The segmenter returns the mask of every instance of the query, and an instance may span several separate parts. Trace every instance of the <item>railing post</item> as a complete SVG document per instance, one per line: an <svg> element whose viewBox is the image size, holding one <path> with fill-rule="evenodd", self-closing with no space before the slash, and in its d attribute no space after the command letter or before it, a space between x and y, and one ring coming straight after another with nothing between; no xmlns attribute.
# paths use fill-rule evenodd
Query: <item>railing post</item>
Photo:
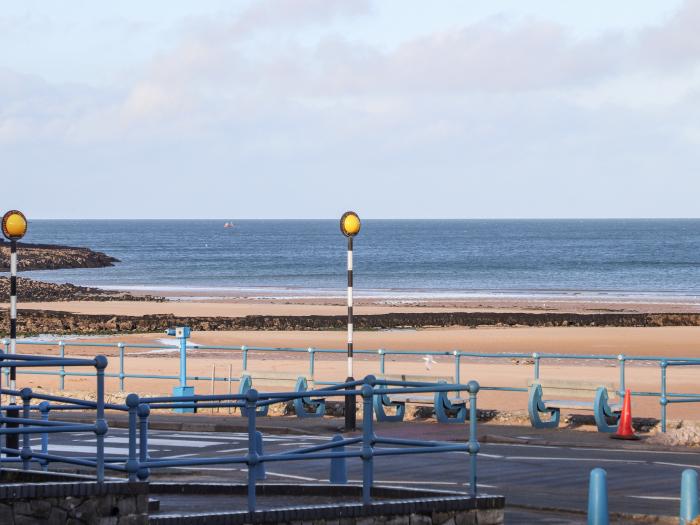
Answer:
<svg viewBox="0 0 700 525"><path fill-rule="evenodd" d="M256 444L256 418L258 394L257 390L253 389L249 389L246 393L246 409L248 421L247 429L248 433L248 453L247 458L248 480L248 512L255 512L256 508L256 484L257 478L256 471L258 460L258 456Z"/></svg>
<svg viewBox="0 0 700 525"><path fill-rule="evenodd" d="M345 457L332 457L330 463L330 473L329 480L331 484L347 484L347 463ZM343 453L345 450L345 445L334 447L332 452ZM332 441L335 442L343 441L342 435L337 434L333 436Z"/></svg>
<svg viewBox="0 0 700 525"><path fill-rule="evenodd" d="M138 471L137 448L137 409L139 405L139 395L132 393L126 397L126 404L128 408L128 458L125 466L128 473L129 481L136 481Z"/></svg>
<svg viewBox="0 0 700 525"><path fill-rule="evenodd" d="M22 417L24 421L22 423L22 428L29 426L28 421L31 417L31 408L32 390L29 388L23 388L20 392L20 396L22 400ZM30 434L25 431L22 435L22 447L21 452L22 466L23 470L30 470L30 462L32 455L30 440Z"/></svg>
<svg viewBox="0 0 700 525"><path fill-rule="evenodd" d="M478 382L472 380L468 383L469 401L469 438L468 449L470 457L470 495L475 498L477 494L477 456L480 449L480 445L478 441L477 424L478 415L477 406L477 396L480 386Z"/></svg>
<svg viewBox="0 0 700 525"><path fill-rule="evenodd" d="M65 388L65 379L66 373L64 364L60 365L59 378L59 391L63 392ZM59 348L59 356L61 359L65 359L65 342L60 340L58 344Z"/></svg>
<svg viewBox="0 0 700 525"><path fill-rule="evenodd" d="M243 371L247 371L248 367L248 350L247 346L243 345L245 346L241 346L242 356L242 369Z"/></svg>
<svg viewBox="0 0 700 525"><path fill-rule="evenodd" d="M95 359L97 385L96 414L95 430L96 440L96 459L97 481L101 483L104 481L105 462L104 453L104 437L108 430L108 426L105 417L105 372L108 362L106 356L98 355Z"/></svg>
<svg viewBox="0 0 700 525"><path fill-rule="evenodd" d="M594 468L590 474L588 504L588 525L608 525L609 523L606 471L601 468Z"/></svg>
<svg viewBox="0 0 700 525"><path fill-rule="evenodd" d="M149 460L148 453L148 418L150 413L150 409L149 405L143 403L138 405L137 412L139 420L139 455L137 476L140 481L146 481L150 474L150 468L140 466Z"/></svg>
<svg viewBox="0 0 700 525"><path fill-rule="evenodd" d="M453 353L455 364L454 380L456 384L461 384L461 356L458 350L454 350ZM457 399L461 397L461 390L457 390L456 395Z"/></svg>
<svg viewBox="0 0 700 525"><path fill-rule="evenodd" d="M307 351L308 351L309 355L309 380L313 381L314 380L315 368L315 350L313 347L309 347Z"/></svg>
<svg viewBox="0 0 700 525"><path fill-rule="evenodd" d="M373 397L375 380L374 376L367 376L361 389L363 405L362 446L362 451L361 455L363 467L363 483L362 490L363 504L371 504L371 492L373 481L373 448L374 442L372 401Z"/></svg>
<svg viewBox="0 0 700 525"><path fill-rule="evenodd" d="M39 404L39 408L41 416L41 421L49 421L50 404L46 401L44 401ZM41 454L48 454L49 434L45 432L41 434ZM47 459L41 459L39 462L43 471L47 471L49 462Z"/></svg>
<svg viewBox="0 0 700 525"><path fill-rule="evenodd" d="M119 355L119 385L120 391L125 391L125 369L124 365L125 355L125 343L118 343Z"/></svg>
<svg viewBox="0 0 700 525"><path fill-rule="evenodd" d="M532 355L534 362L534 378L535 380L539 380L540 376L540 355L536 352L535 351Z"/></svg>
<svg viewBox="0 0 700 525"><path fill-rule="evenodd" d="M619 363L619 389L618 393L621 398L624 398L626 386L625 385L626 381L625 372L625 364L626 358L624 354L619 354L617 358Z"/></svg>
<svg viewBox="0 0 700 525"><path fill-rule="evenodd" d="M264 455L263 446L263 434L259 431L255 431L255 446L256 452L259 457ZM256 480L260 481L264 481L266 478L266 471L265 467L264 462L258 462L255 468L255 472Z"/></svg>
<svg viewBox="0 0 700 525"><path fill-rule="evenodd" d="M660 363L661 373L661 397L659 401L661 408L661 430L664 434L666 432L666 428L667 406L668 402L667 395L667 368L668 364L666 360L662 360Z"/></svg>
<svg viewBox="0 0 700 525"><path fill-rule="evenodd" d="M386 354L384 349L378 349L378 352L380 360L380 374L384 375L385 373L385 362Z"/></svg>
<svg viewBox="0 0 700 525"><path fill-rule="evenodd" d="M214 363L212 366L212 372L210 384L210 392L211 396L215 396L215 382L216 370L216 366ZM210 409L210 413L214 414L216 408L212 406ZM218 412L218 408L217 406L217 410Z"/></svg>
<svg viewBox="0 0 700 525"><path fill-rule="evenodd" d="M687 525L693 521L700 513L700 508L698 502L698 475L696 471L692 469L687 469L682 472L681 489L680 514L680 525Z"/></svg>
<svg viewBox="0 0 700 525"><path fill-rule="evenodd" d="M232 364L229 364L228 375L228 395L230 396L232 393ZM228 410L228 414L232 414L232 408L229 403Z"/></svg>

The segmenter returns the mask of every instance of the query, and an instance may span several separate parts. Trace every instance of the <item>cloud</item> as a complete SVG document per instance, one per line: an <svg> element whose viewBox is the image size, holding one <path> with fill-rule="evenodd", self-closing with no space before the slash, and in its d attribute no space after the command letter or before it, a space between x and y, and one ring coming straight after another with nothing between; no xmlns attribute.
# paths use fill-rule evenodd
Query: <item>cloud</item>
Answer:
<svg viewBox="0 0 700 525"><path fill-rule="evenodd" d="M395 215L415 215L416 202L445 202L434 214L457 216L530 215L585 214L584 197L595 201L597 194L631 195L620 207L644 215L642 206L630 202L671 201L672 189L689 185L689 166L697 166L698 125L699 57L691 27L698 10L689 1L678 14L655 26L631 33L613 32L579 39L569 28L543 20L498 17L408 38L391 49L340 36L331 22L372 12L364 2L267 0L236 15L189 21L177 44L130 71L109 88L75 84L54 84L37 77L0 69L0 155L6 167L36 175L64 165L80 188L120 180L109 196L137 200L149 213L167 209L128 192L136 185L154 193L166 184L188 184L189 199L202 202L202 215L214 214L234 200L244 216L270 215L255 204L262 193L279 204L296 194L294 209L279 207L282 216L328 213L342 198L367 203L368 212L381 216L384 205ZM341 189L335 181L352 176L358 185ZM569 198L568 206L548 201L553 192ZM92 203L91 213L99 214L105 203ZM668 177L664 188L658 188L658 173ZM605 205L617 212L611 196ZM54 193L61 194L60 186L49 186Z"/></svg>
<svg viewBox="0 0 700 525"><path fill-rule="evenodd" d="M700 10L700 3L696 0L686 0L682 7L666 21L654 27L647 28L640 32L638 52L640 61L661 70L676 69L697 66L700 62Z"/></svg>

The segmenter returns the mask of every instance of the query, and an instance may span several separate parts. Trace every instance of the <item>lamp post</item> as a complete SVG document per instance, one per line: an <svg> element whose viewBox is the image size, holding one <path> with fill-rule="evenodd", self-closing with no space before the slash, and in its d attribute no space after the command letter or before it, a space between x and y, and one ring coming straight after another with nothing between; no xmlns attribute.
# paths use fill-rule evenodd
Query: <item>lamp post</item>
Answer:
<svg viewBox="0 0 700 525"><path fill-rule="evenodd" d="M342 215L340 222L340 227L341 231L348 241L347 250L347 304L348 310L347 333L347 377L346 382L354 382L353 359L353 237L358 234L361 228L361 222L359 217L355 212L349 211ZM356 401L355 396L345 396L345 431L351 431L356 429Z"/></svg>
<svg viewBox="0 0 700 525"><path fill-rule="evenodd" d="M16 354L17 312L17 241L24 237L27 231L27 221L22 212L15 210L6 212L2 219L2 230L3 234L10 242L10 354ZM6 438L6 447L12 449L18 449L19 445L18 434L9 434ZM16 370L13 366L10 370L10 382L9 387L12 391L16 389ZM8 417L18 417L19 413L18 409L11 408L7 410ZM10 405L15 405L15 395L10 395ZM16 424L12 425L8 424L8 426L16 426Z"/></svg>
<svg viewBox="0 0 700 525"><path fill-rule="evenodd" d="M10 242L10 248L11 252L10 257L10 354L16 354L16 334L17 312L17 241L25 235L27 230L27 221L24 215L19 211L13 210L6 213L2 219L2 228L3 234ZM10 388L15 389L16 372L13 367L10 372Z"/></svg>

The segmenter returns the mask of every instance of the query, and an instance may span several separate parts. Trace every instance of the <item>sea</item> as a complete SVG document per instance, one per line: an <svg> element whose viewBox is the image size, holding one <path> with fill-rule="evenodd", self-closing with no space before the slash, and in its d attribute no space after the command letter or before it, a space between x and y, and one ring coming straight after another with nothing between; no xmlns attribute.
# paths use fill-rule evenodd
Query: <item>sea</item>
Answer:
<svg viewBox="0 0 700 525"><path fill-rule="evenodd" d="M588 300L628 299L633 301L663 299L695 301L700 297L700 219L666 220L366 220L354 241L355 295L397 301L481 298L536 298L567 297ZM229 294L257 298L291 299L306 297L343 297L346 284L346 240L340 232L338 220L220 220L32 220L25 241L87 247L117 257L121 262L108 268L24 272L25 276L55 282L66 282L109 289L156 291L162 295L184 293L203 298ZM225 222L232 222L234 227L224 228Z"/></svg>

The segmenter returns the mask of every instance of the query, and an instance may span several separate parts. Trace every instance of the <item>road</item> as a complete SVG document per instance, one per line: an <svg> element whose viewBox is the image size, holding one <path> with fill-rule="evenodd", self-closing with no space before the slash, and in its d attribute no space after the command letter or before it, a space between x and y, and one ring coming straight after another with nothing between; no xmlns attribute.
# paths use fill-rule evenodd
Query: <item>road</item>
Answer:
<svg viewBox="0 0 700 525"><path fill-rule="evenodd" d="M507 523L532 523L533 513L519 508L523 506L551 507L586 510L588 474L593 467L604 467L608 473L610 509L614 512L674 515L678 513L681 471L686 468L700 469L700 454L689 452L670 452L617 450L508 444L483 444L478 458L479 492L506 495L508 506ZM382 457L375 460L375 483L463 491L467 489L469 459L466 453L442 453L416 456ZM149 450L152 458L195 458L245 454L247 450L246 434L240 433L213 433L179 432L150 430ZM154 480L245 481L246 470L235 465L217 465L170 468L153 472ZM267 466L267 480L279 482L328 482L329 461L323 460L290 462L276 462ZM95 437L84 434L53 434L48 448L52 453L80 456L94 453ZM326 442L330 437L295 435L265 435L264 452L277 452ZM126 430L113 427L106 438L106 455L126 455L128 442ZM544 523L581 523L581 516L550 514L537 519ZM361 482L360 460L348 460L350 483ZM169 502L164 502L163 511L174 510ZM38 438L33 438L32 446L39 446Z"/></svg>

